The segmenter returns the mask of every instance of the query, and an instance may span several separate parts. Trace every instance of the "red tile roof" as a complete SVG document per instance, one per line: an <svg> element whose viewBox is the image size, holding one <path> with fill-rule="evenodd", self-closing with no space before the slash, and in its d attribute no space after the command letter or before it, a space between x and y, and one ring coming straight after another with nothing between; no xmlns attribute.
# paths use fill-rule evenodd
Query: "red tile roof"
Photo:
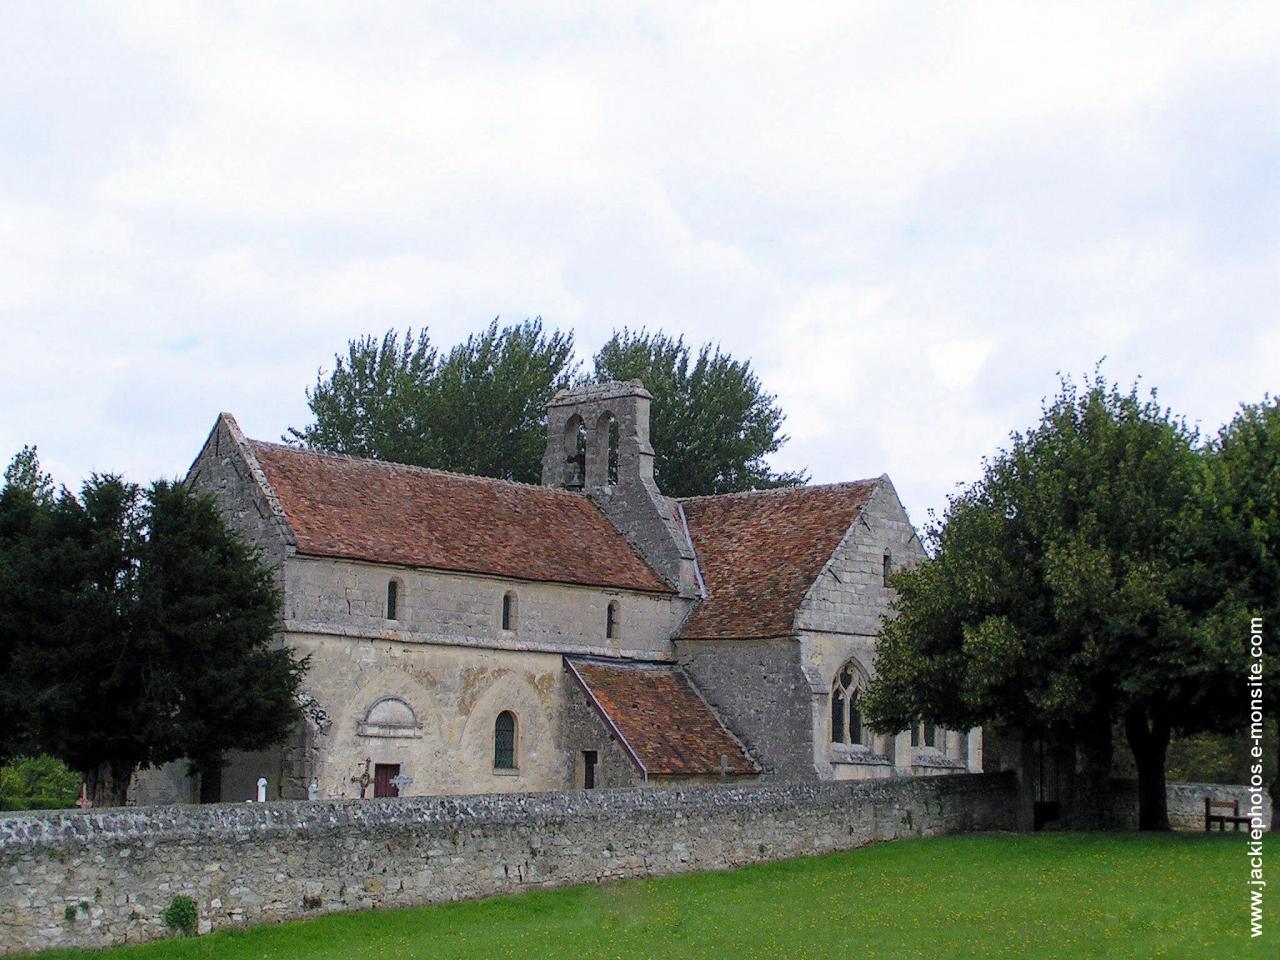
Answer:
<svg viewBox="0 0 1280 960"><path fill-rule="evenodd" d="M516 579L557 582L655 592L672 592L588 497L580 493L304 450L251 440L247 444L260 465L295 536L299 553L412 567L468 572Z"/></svg>
<svg viewBox="0 0 1280 960"><path fill-rule="evenodd" d="M671 665L645 664L566 658L568 665L594 703L623 740L626 748L649 775L680 776L721 774L722 757L727 758L729 775L752 775L759 770L679 668Z"/></svg>
<svg viewBox="0 0 1280 960"><path fill-rule="evenodd" d="M758 638L787 636L800 603L871 496L880 480L873 480L694 498L681 500L708 597L693 610L680 633L681 638Z"/></svg>

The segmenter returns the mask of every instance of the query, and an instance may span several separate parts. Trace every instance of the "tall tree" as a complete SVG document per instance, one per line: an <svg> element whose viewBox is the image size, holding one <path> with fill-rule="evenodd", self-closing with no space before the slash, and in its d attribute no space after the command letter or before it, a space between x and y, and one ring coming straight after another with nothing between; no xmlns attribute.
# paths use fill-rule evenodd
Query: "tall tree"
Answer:
<svg viewBox="0 0 1280 960"><path fill-rule="evenodd" d="M1077 824L1097 825L1106 807L1113 723L1123 723L1138 771L1141 827L1167 830L1164 773L1169 733L1215 729L1228 719L1223 692L1240 653L1226 637L1197 628L1195 598L1188 588L1187 507L1193 500L1199 473L1195 434L1154 399L1118 390L1096 375L1080 389L1068 381L1043 411L1040 423L985 463L981 480L951 500L943 520L928 530L931 558L895 577L897 593L876 654L877 674L866 699L869 720L877 729L896 730L923 716L959 728L998 721L1059 744L1079 747L1083 761Z"/></svg>
<svg viewBox="0 0 1280 960"><path fill-rule="evenodd" d="M570 385L576 373L572 333L544 332L540 318L500 329L496 322L451 349L439 365L432 395L433 405L429 421L441 449L441 469L532 483L540 483L545 437L545 406L556 391Z"/></svg>
<svg viewBox="0 0 1280 960"><path fill-rule="evenodd" d="M350 341L346 358L337 357L333 373L318 376L316 386L306 392L314 423L300 429L291 428L286 439L296 444L341 453L526 482L539 482L544 439L545 405L555 391L569 385L576 374L572 334L544 331L540 317L500 328L496 321L440 357L423 330L415 338L410 330L401 341L393 330L378 341L371 337Z"/></svg>
<svg viewBox="0 0 1280 960"><path fill-rule="evenodd" d="M147 635L145 646L159 650L167 666L163 686L155 692L175 709L161 716L153 733L157 760L187 758L200 777L202 802L219 800L222 770L228 750L260 750L282 741L299 721L298 690L308 663L274 641L281 598L271 570L259 561L257 553L225 526L212 499L183 485L159 482L150 487L146 499L148 534L140 552L136 628Z"/></svg>
<svg viewBox="0 0 1280 960"><path fill-rule="evenodd" d="M694 353L681 337L674 339L664 334L625 330L615 333L594 358L594 378L598 381L639 379L654 397L650 432L655 454L655 478L665 494L677 497L724 493L802 484L808 480L804 472L774 472L766 460L789 439L781 432L784 416L773 395L766 392L748 361L737 361L708 342Z"/></svg>
<svg viewBox="0 0 1280 960"><path fill-rule="evenodd" d="M431 464L441 455L436 438L429 426L433 387L438 355L425 329L416 335L409 329L401 341L395 331L388 331L380 341L371 336L349 341L346 357L336 356L334 370L326 376L318 373L315 387L305 392L314 421L302 429L290 428L287 440L300 445L354 456L417 464Z"/></svg>
<svg viewBox="0 0 1280 960"><path fill-rule="evenodd" d="M81 775L96 803L123 804L130 779L138 768L186 757L214 782L226 750L260 748L283 739L301 715L295 694L305 665L287 649L272 645L280 601L271 577L253 552L225 527L211 500L177 484L157 483L146 492L113 476L94 475L77 496L65 491L43 500L33 492L41 486L9 482L0 493L0 585L10 599L0 610L0 657L5 657L6 675L0 694L0 708L8 717L5 752L40 750L56 756Z"/></svg>
<svg viewBox="0 0 1280 960"><path fill-rule="evenodd" d="M35 447L24 447L6 467L0 489L0 595L6 599L0 606L0 686L0 763L34 750L34 728L30 710L30 694L17 667L21 660L20 650L33 614L43 608L54 585L48 581L39 561L37 528L45 518L53 497L53 481L41 469Z"/></svg>
<svg viewBox="0 0 1280 960"><path fill-rule="evenodd" d="M24 445L22 449L14 456L3 473L3 488L8 489L23 490L30 494L38 503L49 503L55 495L55 486L51 475L44 471L40 463L37 447L32 445Z"/></svg>
<svg viewBox="0 0 1280 960"><path fill-rule="evenodd" d="M79 499L65 490L37 523L32 539L35 580L27 585L40 594L40 606L27 611L19 670L32 697L30 705L40 748L56 756L82 775L95 802L123 804L131 773L154 760L152 732L163 705L157 702L155 686L165 667L156 649L134 631L138 551L144 527L140 489L113 476L96 475L84 484Z"/></svg>
<svg viewBox="0 0 1280 960"><path fill-rule="evenodd" d="M1194 575L1208 598L1207 629L1229 636L1247 634L1251 618L1261 617L1265 630L1280 622L1280 398L1267 397L1260 403L1245 406L1208 444L1200 493L1197 502L1194 557L1199 561ZM1280 658L1272 646L1264 648L1264 671L1271 689L1280 677ZM1280 756L1270 791L1273 801L1280 800Z"/></svg>

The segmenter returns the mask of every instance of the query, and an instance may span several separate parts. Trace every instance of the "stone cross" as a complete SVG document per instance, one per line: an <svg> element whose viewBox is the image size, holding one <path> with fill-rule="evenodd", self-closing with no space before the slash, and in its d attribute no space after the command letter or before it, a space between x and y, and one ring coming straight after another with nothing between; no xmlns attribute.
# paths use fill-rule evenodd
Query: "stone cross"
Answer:
<svg viewBox="0 0 1280 960"><path fill-rule="evenodd" d="M402 794L405 788L413 783L413 778L402 772L388 781L396 788L398 794Z"/></svg>
<svg viewBox="0 0 1280 960"><path fill-rule="evenodd" d="M360 799L365 799L367 788L372 783L373 779L370 772L371 758L366 758L364 771L360 776L351 778L351 782L359 786L359 795Z"/></svg>

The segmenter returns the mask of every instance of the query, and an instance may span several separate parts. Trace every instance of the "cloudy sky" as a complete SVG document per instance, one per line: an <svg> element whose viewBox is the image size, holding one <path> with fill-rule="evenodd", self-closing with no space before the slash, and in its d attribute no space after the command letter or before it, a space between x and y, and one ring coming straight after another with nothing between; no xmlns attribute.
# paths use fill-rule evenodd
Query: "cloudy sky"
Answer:
<svg viewBox="0 0 1280 960"><path fill-rule="evenodd" d="M1103 356L1108 376L1158 385L1166 402L1209 430L1280 383L1280 8L1274 3L1148 4L658 3L641 6L545 1L534 4L302 4L265 13L265 4L14 4L0 34L0 459L34 442L59 481L74 485L91 470L118 470L139 481L184 472L219 410L232 410L250 435L271 440L308 417L303 392L351 336L424 324L443 347L488 322L536 315L576 333L584 357L622 324L661 328L751 359L790 417L781 467L807 466L819 482L890 473L918 521L1015 428L1031 423L1060 371L1086 372Z"/></svg>

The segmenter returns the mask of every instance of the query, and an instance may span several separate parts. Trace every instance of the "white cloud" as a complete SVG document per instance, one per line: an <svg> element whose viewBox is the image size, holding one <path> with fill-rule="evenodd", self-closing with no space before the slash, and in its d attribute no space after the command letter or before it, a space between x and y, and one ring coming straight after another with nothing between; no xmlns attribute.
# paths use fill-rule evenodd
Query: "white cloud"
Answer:
<svg viewBox="0 0 1280 960"><path fill-rule="evenodd" d="M1060 371L1080 373L1105 355L1111 376L1160 384L1168 401L1210 426L1275 384L1274 303L1280 300L1280 123L1267 98L1280 84L1280 18L1273 4L908 5L732 2L604 5L568 1L465 8L404 3L283 5L151 4L97 7L74 21L31 12L7 22L0 55L0 321L11 363L0 387L0 454L36 440L64 481L97 469L124 469L140 478L184 470L218 409L232 408L250 432L270 438L306 417L301 391L352 335L427 324L443 346L493 318L535 315L577 331L585 354L621 324L658 326L751 358L790 416L782 466L807 466L820 481L891 472L918 521L1009 432L1033 418Z"/></svg>

